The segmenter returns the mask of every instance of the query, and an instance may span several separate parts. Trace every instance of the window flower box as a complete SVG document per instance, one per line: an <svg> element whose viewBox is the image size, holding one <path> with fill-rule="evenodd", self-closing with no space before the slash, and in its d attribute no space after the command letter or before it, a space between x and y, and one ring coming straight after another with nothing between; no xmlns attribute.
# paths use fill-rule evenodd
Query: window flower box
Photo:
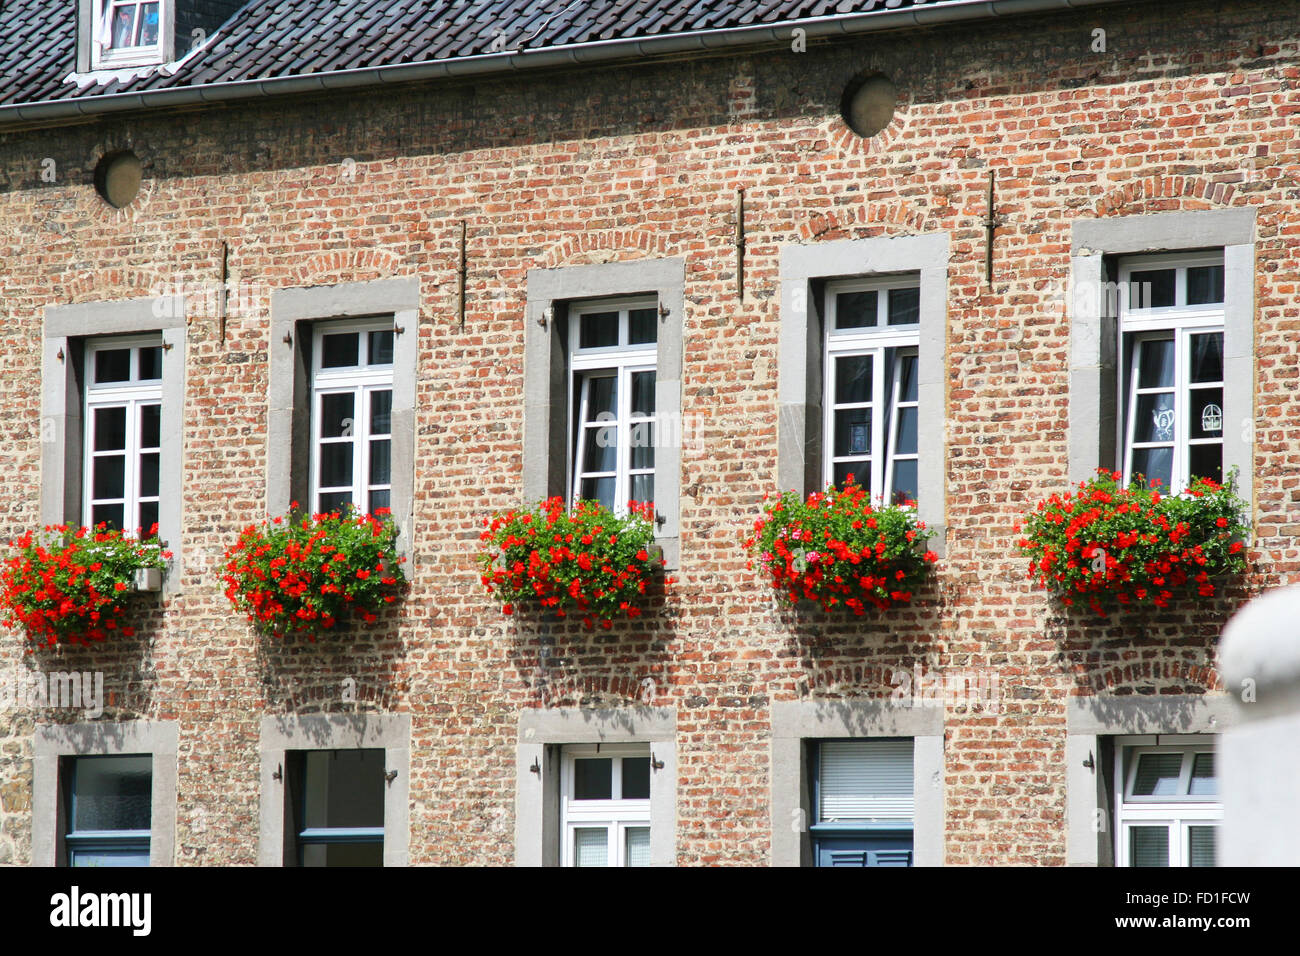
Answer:
<svg viewBox="0 0 1300 956"><path fill-rule="evenodd" d="M342 625L349 617L374 622L380 609L394 602L406 583L395 548L396 528L386 509L377 509L373 515L336 511L297 518L276 517L257 526L249 525L227 552L224 579L227 599L263 634L278 637L301 632L311 640Z"/></svg>
<svg viewBox="0 0 1300 956"><path fill-rule="evenodd" d="M507 616L520 612L548 614L557 619L579 617L587 628L611 629L615 618L634 619L642 615L650 577L663 566L662 552L654 544L653 505L630 503L627 516L617 516L595 501L580 501L570 510L561 498L553 497L530 509L513 510L484 519L483 548L478 557L482 583Z"/></svg>
<svg viewBox="0 0 1300 956"><path fill-rule="evenodd" d="M846 609L856 616L865 615L868 604L880 610L910 603L914 594L930 575L936 555L924 547L933 534L916 517L915 509L906 505L872 506L866 492L849 479L842 489L831 486L804 499L789 491L772 500L768 495L763 517L754 522L753 533L746 541L779 601L793 606L803 601L818 603L826 611Z"/></svg>
<svg viewBox="0 0 1300 956"><path fill-rule="evenodd" d="M90 645L116 636L133 637L135 630L124 624L131 596L139 589L134 585L141 575L161 586L162 572L172 555L155 540L131 538L102 524L92 528L64 525L46 527L41 533L30 531L10 543L0 576L0 606L5 610L7 626L22 626L31 642L48 646L58 643ZM157 525L149 533L156 536Z"/></svg>
<svg viewBox="0 0 1300 956"><path fill-rule="evenodd" d="M1181 594L1192 600L1216 595L1215 579L1245 571L1244 541L1250 531L1244 518L1245 503L1236 497L1233 477L1224 485L1209 479L1193 479L1182 495L1168 496L1138 480L1123 487L1121 473L1102 468L1094 478L1080 484L1077 492L1049 496L1024 518L1018 547L1031 560L1027 576L1068 606L1084 604L1103 617L1115 609L1149 605L1164 609Z"/></svg>

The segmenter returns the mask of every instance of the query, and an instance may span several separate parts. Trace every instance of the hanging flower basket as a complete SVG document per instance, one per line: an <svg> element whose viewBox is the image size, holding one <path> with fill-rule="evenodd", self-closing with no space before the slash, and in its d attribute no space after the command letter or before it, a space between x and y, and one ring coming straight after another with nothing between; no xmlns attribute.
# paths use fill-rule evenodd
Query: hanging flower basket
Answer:
<svg viewBox="0 0 1300 956"><path fill-rule="evenodd" d="M518 612L547 613L558 619L579 617L587 628L612 629L613 619L641 617L649 580L664 564L654 542L653 505L630 503L628 516L618 517L596 502L582 501L569 510L561 498L553 497L528 510L513 510L484 519L483 548L478 557L482 583L507 616Z"/></svg>
<svg viewBox="0 0 1300 956"><path fill-rule="evenodd" d="M1244 540L1250 531L1244 519L1245 505L1236 495L1233 477L1224 485L1209 479L1195 479L1183 495L1167 496L1137 480L1123 488L1121 474L1102 467L1094 478L1080 484L1077 492L1050 496L1024 517L1019 547L1030 560L1028 577L1044 589L1056 594L1064 605L1084 604L1103 617L1116 608L1150 605L1163 609L1178 597L1193 601L1216 596L1215 579L1245 571Z"/></svg>
<svg viewBox="0 0 1300 956"><path fill-rule="evenodd" d="M7 626L22 626L31 642L49 646L59 643L90 645L117 636L134 637L134 628L123 624L132 595L138 590L137 579L159 579L171 555L155 540L127 537L103 524L92 528L67 525L47 526L39 533L30 531L10 543L0 576L0 605L5 610ZM150 529L149 538L157 535L157 524Z"/></svg>
<svg viewBox="0 0 1300 956"><path fill-rule="evenodd" d="M862 488L851 482L843 490L831 486L804 499L789 490L773 500L767 495L764 516L756 520L746 546L754 552L762 571L781 602L793 605L803 601L817 602L826 612L842 607L861 617L869 604L881 610L908 603L929 576L937 556L924 547L933 534L917 518L913 507L894 505L876 508Z"/></svg>
<svg viewBox="0 0 1300 956"><path fill-rule="evenodd" d="M373 623L380 609L394 602L406 583L395 548L397 530L386 509L377 509L373 515L339 511L298 518L278 517L244 529L238 541L227 550L224 579L227 599L263 634L278 637L304 632L313 642L318 635L338 628L351 617Z"/></svg>

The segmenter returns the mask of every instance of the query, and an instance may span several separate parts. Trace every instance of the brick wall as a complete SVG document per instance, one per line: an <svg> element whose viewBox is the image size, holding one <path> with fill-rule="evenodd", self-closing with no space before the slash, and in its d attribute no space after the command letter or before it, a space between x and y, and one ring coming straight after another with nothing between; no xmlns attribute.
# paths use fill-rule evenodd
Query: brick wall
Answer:
<svg viewBox="0 0 1300 956"><path fill-rule="evenodd" d="M0 483L0 534L13 535L38 521L40 334L44 306L145 296L159 285L215 283L224 240L239 289L223 342L212 310L192 316L188 342L183 591L155 613L141 645L27 655L15 633L0 640L0 668L101 669L116 697L105 717L179 721L178 863L251 864L257 856L258 722L266 714L344 710L336 691L345 676L358 680L362 709L412 715L411 861L425 864L508 863L513 859L514 757L518 710L542 705L631 706L652 675L658 704L677 710L679 863L765 863L769 854L769 718L773 700L889 696L891 670L978 668L999 674L1004 699L998 714L946 713L947 862L1063 864L1065 697L1074 694L1200 694L1221 690L1214 649L1219 628L1250 591L1292 579L1300 565L1295 467L1300 431L1290 339L1300 325L1297 178L1300 173L1300 52L1288 3L1143 4L709 59L631 66L106 118L69 127L0 132ZM1069 324L1063 301L1073 220L1245 206L1257 209L1257 432L1254 511L1260 563L1247 588L1196 612L1137 615L1097 626L1062 617L1026 583L1012 527L1030 501L1066 487ZM778 611L746 567L739 541L775 480L779 249L785 243L946 231L953 241L948 308L948 548L934 589L913 607L852 623ZM707 416L701 448L682 450L682 559L678 582L645 621L605 636L505 619L483 599L473 561L480 515L516 503L521 485L525 276L528 269L651 256L687 259L683 412ZM242 526L264 514L270 290L396 276L421 277L413 587L400 612L349 639L268 644L231 617L216 575L217 559ZM32 715L0 712L0 863L29 860ZM893 77L903 102L892 126L871 141L852 136L837 115L843 84L868 65ZM146 186L128 211L110 210L88 184L98 156L128 145L146 162ZM747 294L736 301L730 219L735 188L746 187ZM992 289L983 282L984 188L997 169L999 229ZM470 268L464 331L455 309L459 220L468 221ZM1090 52L1095 27L1107 30L1107 53ZM55 160L57 182L40 180L44 158ZM537 652L544 635L555 648L544 667Z"/></svg>

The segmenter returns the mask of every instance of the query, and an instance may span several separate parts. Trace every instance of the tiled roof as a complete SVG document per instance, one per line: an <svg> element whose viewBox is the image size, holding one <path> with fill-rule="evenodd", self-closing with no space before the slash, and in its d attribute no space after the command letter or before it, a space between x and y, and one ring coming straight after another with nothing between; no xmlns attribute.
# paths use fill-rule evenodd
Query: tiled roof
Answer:
<svg viewBox="0 0 1300 956"><path fill-rule="evenodd" d="M527 51L623 39L652 39L687 33L786 24L817 18L831 18L969 6L973 0L459 0L251 0L172 74L165 69L78 84L67 79L76 67L76 0L0 0L0 106L37 103L125 92L141 92L456 59L521 50Z"/></svg>

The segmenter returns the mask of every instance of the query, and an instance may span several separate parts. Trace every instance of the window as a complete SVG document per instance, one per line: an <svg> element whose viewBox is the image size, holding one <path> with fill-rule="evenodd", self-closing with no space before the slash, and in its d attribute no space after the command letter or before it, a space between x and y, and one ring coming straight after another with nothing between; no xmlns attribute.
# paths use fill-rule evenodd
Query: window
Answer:
<svg viewBox="0 0 1300 956"><path fill-rule="evenodd" d="M157 338L92 340L85 350L85 459L83 521L92 526L104 523L113 528L150 535L159 519L163 348Z"/></svg>
<svg viewBox="0 0 1300 956"><path fill-rule="evenodd" d="M1224 456L1224 269L1222 253L1179 257L1146 257L1121 260L1119 299L1123 381L1122 464L1126 482L1137 475L1176 493L1185 489L1195 476L1222 480Z"/></svg>
<svg viewBox="0 0 1300 956"><path fill-rule="evenodd" d="M651 757L649 745L594 745L564 747L562 821L563 865L582 867L618 866L650 866L651 808L650 801Z"/></svg>
<svg viewBox="0 0 1300 956"><path fill-rule="evenodd" d="M874 499L896 504L918 500L918 355L920 290L915 278L900 280L859 280L829 283L825 293L826 339L825 370L824 474L840 488L851 479Z"/></svg>
<svg viewBox="0 0 1300 956"><path fill-rule="evenodd" d="M144 867L149 865L150 856L152 755L128 755L64 757L64 775L68 826L64 839L68 867Z"/></svg>
<svg viewBox="0 0 1300 956"><path fill-rule="evenodd" d="M912 866L913 848L914 798L913 787L914 748L912 739L841 740L824 741L810 746L810 782L814 812L811 824L814 862L818 867Z"/></svg>
<svg viewBox="0 0 1300 956"><path fill-rule="evenodd" d="M391 321L361 323L330 323L317 325L313 333L313 359L311 429L311 509L316 512L329 512L352 504L363 513L391 507L392 469L392 427L394 330Z"/></svg>
<svg viewBox="0 0 1300 956"><path fill-rule="evenodd" d="M658 313L655 299L594 302L570 307L570 361L573 414L570 447L572 462L571 501L594 500L618 514L625 513L629 502L648 503L654 500L655 454L655 396Z"/></svg>
<svg viewBox="0 0 1300 956"><path fill-rule="evenodd" d="M1224 811L1218 796L1213 736L1207 735L1197 743L1164 743L1154 746L1127 744L1123 738L1116 749L1116 805L1118 809L1116 859L1121 866L1149 867L1210 866L1216 865L1218 828Z"/></svg>
<svg viewBox="0 0 1300 956"><path fill-rule="evenodd" d="M165 41L171 13L167 0L94 0L95 19L92 30L92 68L142 65L165 62Z"/></svg>
<svg viewBox="0 0 1300 956"><path fill-rule="evenodd" d="M296 847L296 864L309 867L383 866L384 822L385 754L382 749L324 750L291 752L286 754Z"/></svg>

